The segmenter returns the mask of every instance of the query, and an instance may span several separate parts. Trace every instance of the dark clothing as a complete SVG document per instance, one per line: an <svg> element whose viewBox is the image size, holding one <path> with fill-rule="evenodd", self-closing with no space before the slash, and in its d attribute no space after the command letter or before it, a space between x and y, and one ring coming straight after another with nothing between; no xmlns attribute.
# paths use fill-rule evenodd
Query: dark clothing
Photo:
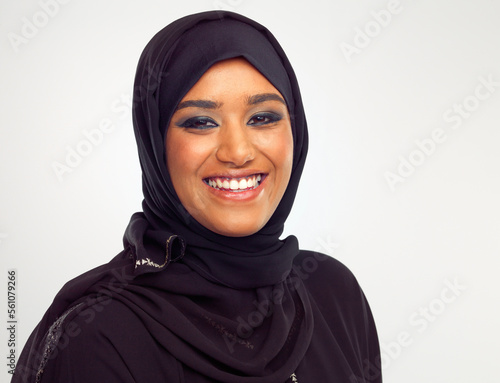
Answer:
<svg viewBox="0 0 500 383"><path fill-rule="evenodd" d="M231 12L214 11L187 16L172 23L156 34L146 47L139 60L134 87L133 119L143 177L143 212L133 215L124 236L124 250L114 260L71 281L63 288L30 338L21 356L13 382L170 382L281 383L286 381L352 383L380 382L377 335L369 307L359 286L350 272L336 261L317 253L300 251L296 237L280 238L297 191L308 148L308 131L297 80L288 59L277 41L267 29L252 20ZM286 101L293 137L293 164L287 188L271 218L259 232L243 237L227 237L211 231L196 221L180 202L172 184L166 163L165 138L169 122L179 102L211 65L222 60L242 56L273 84Z"/></svg>
<svg viewBox="0 0 500 383"><path fill-rule="evenodd" d="M294 269L286 286L272 286L261 297L258 290L241 291L241 302L236 306L229 296L211 294L211 282L205 281L187 267L179 263L160 272L131 279L132 261L123 253L109 264L91 271L68 283L58 297L85 289L90 294L69 306L73 309L45 340L40 350L52 349L51 355L44 359L40 382L105 382L109 383L148 382L293 382L289 378L267 378L273 362L265 359L266 351L278 345L268 344L266 334L270 331L282 332L280 348L293 348L297 331L305 319L304 309L312 312L312 337L308 348L297 367L286 371L287 377L294 373L298 382L323 382L370 383L381 382L379 349L374 322L367 301L356 280L349 270L333 258L317 253L301 251L294 263ZM232 371L237 380L225 380L224 358L237 358L254 365L255 373L251 379L239 371ZM202 284L207 293L203 298L191 293L188 285L173 293L165 293L170 277L176 282L183 278L193 280L193 284ZM191 365L188 358L183 362L173 355L184 346L184 341L198 346L199 364ZM296 320L288 325L285 332L273 326L274 316L290 307L294 307ZM299 303L290 303L297 298L281 292L293 293L296 287L303 283L311 307L304 307ZM180 300L206 307L196 318L182 314L177 309L189 306L175 303ZM184 331L192 335L181 343L172 333ZM23 366L23 358L17 367L38 370L41 366ZM169 316L176 319L169 330L163 322L169 322ZM91 280L99 280L94 286L83 287ZM215 374L211 377L199 372L204 369ZM213 369L204 367L202 363L213 364Z"/></svg>

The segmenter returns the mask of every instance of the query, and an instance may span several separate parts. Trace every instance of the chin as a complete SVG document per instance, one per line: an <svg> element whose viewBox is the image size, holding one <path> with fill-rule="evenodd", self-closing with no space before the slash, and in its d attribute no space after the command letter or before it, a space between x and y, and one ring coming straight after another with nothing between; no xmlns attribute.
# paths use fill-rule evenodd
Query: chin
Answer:
<svg viewBox="0 0 500 383"><path fill-rule="evenodd" d="M260 230L265 224L254 222L226 222L223 224L203 225L210 230L218 234L229 237L245 237L254 234Z"/></svg>

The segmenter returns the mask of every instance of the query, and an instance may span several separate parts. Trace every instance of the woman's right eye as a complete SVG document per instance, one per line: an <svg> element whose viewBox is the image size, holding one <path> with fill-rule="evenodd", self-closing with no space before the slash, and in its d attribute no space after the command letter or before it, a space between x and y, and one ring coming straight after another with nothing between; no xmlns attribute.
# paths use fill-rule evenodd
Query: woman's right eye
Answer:
<svg viewBox="0 0 500 383"><path fill-rule="evenodd" d="M177 125L180 127L194 129L202 129L200 130L214 128L218 126L218 124L210 118L206 117L192 117L194 118L190 118L183 122Z"/></svg>

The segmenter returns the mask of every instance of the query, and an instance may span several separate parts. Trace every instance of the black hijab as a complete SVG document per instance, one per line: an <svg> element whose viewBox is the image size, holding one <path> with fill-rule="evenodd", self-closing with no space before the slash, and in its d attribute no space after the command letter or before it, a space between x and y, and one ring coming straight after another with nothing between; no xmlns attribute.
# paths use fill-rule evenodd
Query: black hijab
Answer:
<svg viewBox="0 0 500 383"><path fill-rule="evenodd" d="M290 212L304 165L307 149L307 128L299 90L293 70L281 47L269 31L259 24L236 13L214 11L191 15L175 21L156 34L146 47L140 59L135 80L133 114L134 127L143 175L143 212L134 214L124 235L124 250L109 263L88 272L65 285L30 338L21 356L13 382L49 380L59 372L56 362L52 362L63 336L63 324L101 304L105 313L111 315L116 304L124 305L140 323L141 331L145 331L157 347L166 352L189 370L212 381L231 383L259 382L264 383L285 382L296 369L309 347L313 331L313 312L306 288L292 268L293 261L299 253L297 239L292 236L280 241L285 220ZM178 199L167 171L165 149L166 128L177 104L209 67L218 61L236 57L244 57L269 80L285 98L291 119L294 146L292 174L286 191L279 205L267 224L257 233L246 237L232 238L213 233L194 220L187 212ZM107 339L115 337L125 342L124 353L140 347L121 333L120 326L110 326ZM257 306L262 320L243 335L240 318L249 318L256 313ZM142 371L149 362L133 356L126 364L128 371ZM176 374L168 377L172 383L180 381ZM88 352L95 352L95 345L88 344ZM71 347L82 337L69 340Z"/></svg>
<svg viewBox="0 0 500 383"><path fill-rule="evenodd" d="M274 284L283 281L298 250L296 238L292 236L283 241L279 240L286 219L291 209L305 162L308 140L306 123L299 88L292 68L281 47L269 31L254 21L235 13L214 11L189 16L179 19L156 34L146 47L140 59L135 80L134 105L134 127L143 175L144 213L133 216L125 236L125 244L132 246L139 255L151 255L153 243L156 248L153 252L162 255L155 263L164 264L165 243L172 234L177 235L175 249L167 261L182 257L183 240L187 246L187 256L182 260L213 281L234 288L248 288ZM279 205L268 223L256 234L242 238L232 238L219 235L207 229L194 220L182 205L175 192L167 170L165 150L166 128L178 103L210 66L219 61L236 57L243 57L255 67L278 89L285 99L290 113L294 143L293 169L288 187Z"/></svg>

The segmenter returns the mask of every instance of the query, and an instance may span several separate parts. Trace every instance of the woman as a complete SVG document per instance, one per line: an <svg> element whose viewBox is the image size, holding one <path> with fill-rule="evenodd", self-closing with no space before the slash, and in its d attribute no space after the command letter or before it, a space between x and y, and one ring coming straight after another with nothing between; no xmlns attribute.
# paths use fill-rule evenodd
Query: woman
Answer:
<svg viewBox="0 0 500 383"><path fill-rule="evenodd" d="M12 382L381 382L378 340L368 303L354 277L342 264L322 254L299 250L295 236L279 239L293 202L307 153L307 128L296 78L286 56L273 36L262 25L231 12L207 12L180 18L155 35L142 54L135 79L134 100L134 126L143 173L144 211L133 215L124 237L124 250L109 263L83 274L65 285L29 339L19 362Z"/></svg>

